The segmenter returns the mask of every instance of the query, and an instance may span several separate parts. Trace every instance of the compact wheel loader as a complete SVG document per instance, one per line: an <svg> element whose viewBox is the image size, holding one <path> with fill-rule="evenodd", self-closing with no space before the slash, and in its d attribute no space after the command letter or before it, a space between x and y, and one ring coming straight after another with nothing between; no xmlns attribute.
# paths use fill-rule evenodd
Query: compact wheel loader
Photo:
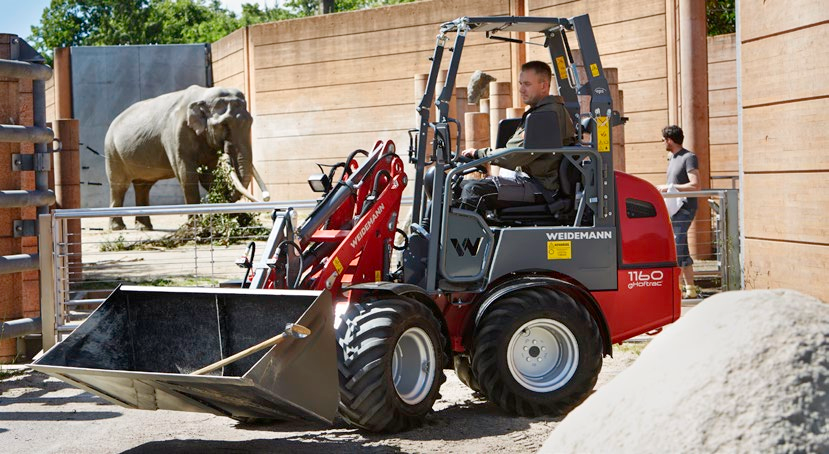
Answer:
<svg viewBox="0 0 829 454"><path fill-rule="evenodd" d="M669 217L660 194L650 183L612 169L612 126L624 120L614 111L588 16L568 18L526 17L463 17L440 26L426 91L418 107L419 127L411 131L408 158L415 170L411 227L406 231L399 229L403 189L410 183L401 156L392 141L378 141L370 151L358 150L323 174L311 176L308 183L323 196L300 226L292 209L273 212L274 227L258 260L250 255L238 261L249 273L239 289L119 287L85 323L31 366L125 407L208 412L247 421L296 419L331 421L338 415L354 426L371 431L401 431L421 424L436 400L447 369L454 368L461 380L509 413L525 416L556 415L568 411L590 394L611 345L675 321L680 316L679 273ZM561 95L570 118L557 118L553 112L538 112L501 123L502 143L523 123L525 147L506 149L500 153L560 153L560 191L537 196L537 203L480 212L461 208L455 197L460 180L501 154L463 163L458 157L459 123L447 114L467 33L484 32L488 38L512 41L507 32L543 33ZM428 118L438 72L446 50L451 53L447 77L436 101L437 119ZM568 34L577 36L588 78L580 81L569 49ZM557 121L574 121L579 143L563 147ZM590 97L590 111L580 112L578 96ZM391 263L396 248L403 258Z"/></svg>

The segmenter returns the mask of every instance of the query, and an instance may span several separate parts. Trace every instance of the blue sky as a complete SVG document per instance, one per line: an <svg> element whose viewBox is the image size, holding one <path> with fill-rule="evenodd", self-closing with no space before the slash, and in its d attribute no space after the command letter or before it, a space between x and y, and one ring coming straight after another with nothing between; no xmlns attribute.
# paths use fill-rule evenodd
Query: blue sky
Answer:
<svg viewBox="0 0 829 454"><path fill-rule="evenodd" d="M2 0L2 4L11 3L15 6L3 8L3 12L0 16L0 33L10 33L15 34L24 38L28 37L31 33L30 27L39 23L42 12L49 4L51 0ZM241 3L257 3L261 5L265 4L265 0L223 0L222 3L230 10L241 13ZM274 2L273 0L268 0L267 4L272 6Z"/></svg>

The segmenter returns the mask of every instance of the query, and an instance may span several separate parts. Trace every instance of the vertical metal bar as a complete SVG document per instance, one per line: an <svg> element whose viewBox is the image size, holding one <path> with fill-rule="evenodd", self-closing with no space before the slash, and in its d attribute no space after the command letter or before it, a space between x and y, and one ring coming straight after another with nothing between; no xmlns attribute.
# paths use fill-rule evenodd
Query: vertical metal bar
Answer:
<svg viewBox="0 0 829 454"><path fill-rule="evenodd" d="M55 273L54 265L52 217L48 214L40 214L38 218L38 233L40 280L40 309L42 341L42 347L45 352L56 343L56 327Z"/></svg>
<svg viewBox="0 0 829 454"><path fill-rule="evenodd" d="M446 39L443 35L437 36L436 46L432 58L432 62L425 90L420 103L417 109L420 115L420 120L417 145L416 168L415 176L414 197L412 208L412 223L420 223L425 204L423 199L424 191L423 185L424 177L424 170L426 159L426 151L429 126L429 113L432 101L434 97L435 86L443 54Z"/></svg>
<svg viewBox="0 0 829 454"><path fill-rule="evenodd" d="M728 276L728 283L727 290L740 290L742 283L742 270L740 264L740 238L739 223L738 190L724 190L725 195L724 199L726 208L724 213L726 230L726 242L724 246L727 251L727 263L726 268Z"/></svg>
<svg viewBox="0 0 829 454"><path fill-rule="evenodd" d="M442 232L441 228L444 214L448 213L448 206L445 210L443 204L445 198L443 195L445 184L445 177L441 177L445 172L445 164L442 162L435 162L435 174L433 191L432 204L432 209L430 223L430 239L428 247L427 264L427 274L426 291L430 293L436 291L436 278L439 272L437 268L439 245Z"/></svg>
<svg viewBox="0 0 829 454"><path fill-rule="evenodd" d="M616 226L616 217L613 211L616 207L615 196L615 181L613 165L612 132L612 101L607 81L604 74L591 23L588 15L575 16L572 21L579 44L588 81L586 85L589 91L590 99L590 114L596 119L591 136L595 147L597 143L596 137L600 133L606 133L606 143L611 144L605 151L601 147L597 147L601 155L600 182L598 186L599 202L598 207L600 212L596 214L596 226Z"/></svg>
<svg viewBox="0 0 829 454"><path fill-rule="evenodd" d="M452 50L452 54L444 85L436 102L438 110L437 116L439 122L446 122L449 108L449 102L453 93L461 56L465 40L466 29L459 27L454 46ZM448 141L451 148L451 141Z"/></svg>
<svg viewBox="0 0 829 454"><path fill-rule="evenodd" d="M554 73L556 76L559 90L559 94L563 97L565 106L575 122L579 121L580 107L577 92L581 85L570 54L564 46L565 35L563 30L559 29L552 32L546 38L546 44L548 47L552 63ZM567 68L571 67L574 69L572 76L575 80L570 79L571 75L568 75Z"/></svg>
<svg viewBox="0 0 829 454"><path fill-rule="evenodd" d="M34 126L39 127L45 127L46 122L45 103L45 82L42 80L33 80L32 85L33 111ZM39 191L49 191L49 170L44 170L41 168L36 167L35 174L35 188ZM42 164L48 161L48 153L47 144L43 143L35 143L34 148L36 155L40 154ZM48 206L44 205L37 207L37 215L48 214ZM38 158L34 160L38 163Z"/></svg>
<svg viewBox="0 0 829 454"><path fill-rule="evenodd" d="M59 327L69 321L69 315L65 304L69 299L69 282L70 278L69 273L68 261L65 254L67 249L68 219L61 219L57 224L58 230L55 236L58 242L55 246L56 261L58 268L58 300L57 317L58 315L57 326Z"/></svg>

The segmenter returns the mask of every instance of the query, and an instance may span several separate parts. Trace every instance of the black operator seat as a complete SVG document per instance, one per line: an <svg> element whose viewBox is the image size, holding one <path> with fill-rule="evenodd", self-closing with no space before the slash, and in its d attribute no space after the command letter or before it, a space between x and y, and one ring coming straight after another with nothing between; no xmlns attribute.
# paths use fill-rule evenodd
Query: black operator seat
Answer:
<svg viewBox="0 0 829 454"><path fill-rule="evenodd" d="M492 223L504 225L559 225L571 222L569 214L574 213L577 182L581 182L582 174L568 158L564 157L559 166L559 191L553 191L544 190L536 194L536 204L517 206L499 209L494 211L489 219ZM524 149L551 149L564 147L560 131L558 115L554 112L546 111L530 113L526 119L524 138ZM520 119L508 119L501 122L498 136L499 142L505 134L508 139L520 124ZM511 128L508 134L501 132L501 128ZM518 124L511 121L518 120Z"/></svg>

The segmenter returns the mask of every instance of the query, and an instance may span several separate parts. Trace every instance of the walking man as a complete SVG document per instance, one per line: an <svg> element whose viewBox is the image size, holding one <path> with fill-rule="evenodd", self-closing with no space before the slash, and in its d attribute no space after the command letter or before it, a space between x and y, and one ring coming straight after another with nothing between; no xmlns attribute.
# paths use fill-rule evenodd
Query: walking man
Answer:
<svg viewBox="0 0 829 454"><path fill-rule="evenodd" d="M681 192L696 191L700 189L700 181L697 156L692 152L682 147L684 136L682 129L675 125L663 127L662 135L666 150L671 153L667 171L667 184L656 187L663 193L675 190ZM697 199L690 196L671 218L675 239L678 265L682 271L682 284L683 298L697 298L699 289L694 285L693 262L689 252L688 243L688 230L695 216L697 209Z"/></svg>

